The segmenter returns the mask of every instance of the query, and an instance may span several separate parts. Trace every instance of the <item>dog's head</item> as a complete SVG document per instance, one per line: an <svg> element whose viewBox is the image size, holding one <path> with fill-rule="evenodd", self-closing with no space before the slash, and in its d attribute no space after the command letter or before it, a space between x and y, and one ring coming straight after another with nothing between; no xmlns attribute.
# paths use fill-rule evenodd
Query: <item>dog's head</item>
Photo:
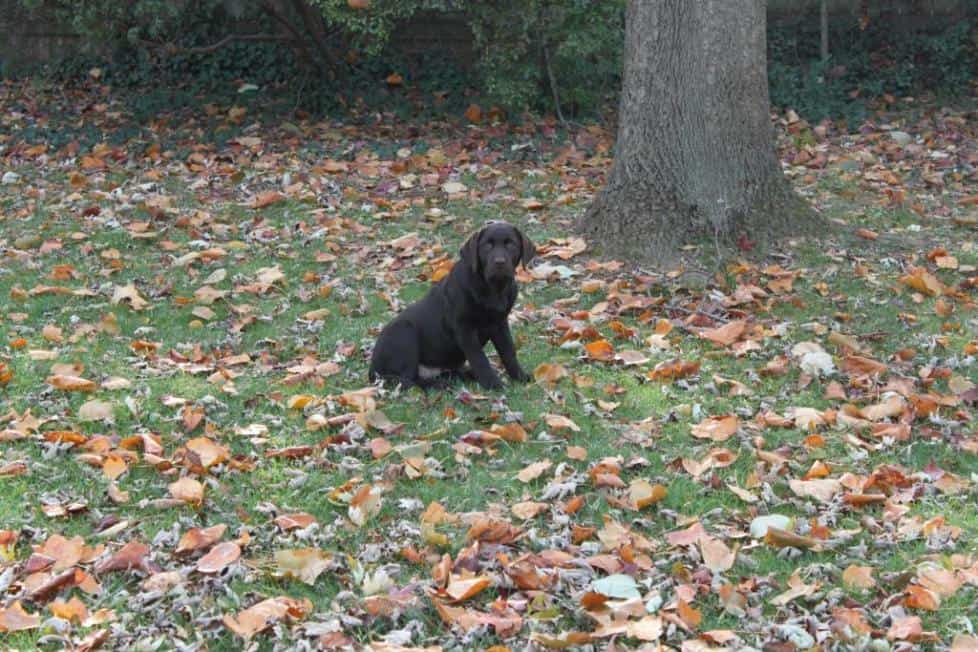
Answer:
<svg viewBox="0 0 978 652"><path fill-rule="evenodd" d="M514 279L516 267L521 263L527 265L537 253L532 242L515 227L504 221L494 221L488 223L466 241L461 250L461 261L468 266L473 274L481 275L488 283L497 285Z"/></svg>

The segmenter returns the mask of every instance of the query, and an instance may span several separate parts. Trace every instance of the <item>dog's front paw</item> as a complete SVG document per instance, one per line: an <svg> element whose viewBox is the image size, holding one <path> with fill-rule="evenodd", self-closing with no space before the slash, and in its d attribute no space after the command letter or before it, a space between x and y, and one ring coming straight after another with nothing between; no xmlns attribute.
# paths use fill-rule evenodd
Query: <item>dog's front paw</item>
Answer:
<svg viewBox="0 0 978 652"><path fill-rule="evenodd" d="M513 379L519 382L524 383L528 383L534 380L534 376L528 373L520 367L518 371L513 377Z"/></svg>
<svg viewBox="0 0 978 652"><path fill-rule="evenodd" d="M498 375L493 374L492 376L479 379L479 383L485 390L499 390L503 388L503 384Z"/></svg>

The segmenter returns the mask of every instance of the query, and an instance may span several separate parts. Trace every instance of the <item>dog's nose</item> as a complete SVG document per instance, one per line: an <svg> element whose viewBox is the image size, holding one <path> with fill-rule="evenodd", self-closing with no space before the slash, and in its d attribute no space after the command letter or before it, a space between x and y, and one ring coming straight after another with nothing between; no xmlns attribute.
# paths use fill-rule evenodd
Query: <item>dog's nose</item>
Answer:
<svg viewBox="0 0 978 652"><path fill-rule="evenodd" d="M505 257L497 257L492 260L493 266L498 267L503 267L506 265L507 261Z"/></svg>

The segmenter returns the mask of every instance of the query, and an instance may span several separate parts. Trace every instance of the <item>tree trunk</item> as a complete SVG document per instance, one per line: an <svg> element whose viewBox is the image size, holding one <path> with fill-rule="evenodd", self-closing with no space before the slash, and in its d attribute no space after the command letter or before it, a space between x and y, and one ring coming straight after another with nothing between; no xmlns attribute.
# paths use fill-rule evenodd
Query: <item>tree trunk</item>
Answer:
<svg viewBox="0 0 978 652"><path fill-rule="evenodd" d="M603 253L660 263L674 260L679 245L707 236L720 246L737 241L744 248L748 242L811 231L819 218L793 190L784 176L774 148L766 70L766 17L764 0L630 0L626 16L624 75L615 158L606 186L578 225Z"/></svg>

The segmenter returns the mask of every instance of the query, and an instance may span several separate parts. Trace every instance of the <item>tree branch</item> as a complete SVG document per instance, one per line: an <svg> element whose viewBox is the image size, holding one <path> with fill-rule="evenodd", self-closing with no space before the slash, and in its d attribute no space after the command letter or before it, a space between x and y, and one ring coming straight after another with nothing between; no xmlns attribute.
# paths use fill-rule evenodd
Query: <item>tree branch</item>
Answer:
<svg viewBox="0 0 978 652"><path fill-rule="evenodd" d="M299 58L305 60L308 65L321 69L322 62L317 61L312 55L307 46L307 44L298 30L276 5L270 0L262 0L260 4L262 10L266 13L277 23L293 37L293 45Z"/></svg>
<svg viewBox="0 0 978 652"><path fill-rule="evenodd" d="M162 49L169 54L208 54L216 51L232 42L241 41L255 42L260 41L291 41L293 38L280 34L259 34L231 34L224 37L211 45L195 47L180 47L173 43L159 43L151 41L142 41L145 45Z"/></svg>
<svg viewBox="0 0 978 652"><path fill-rule="evenodd" d="M552 93L556 114L564 129L570 129L562 113L556 79L551 64L547 44L544 40L542 46L546 71L548 76L550 88Z"/></svg>

